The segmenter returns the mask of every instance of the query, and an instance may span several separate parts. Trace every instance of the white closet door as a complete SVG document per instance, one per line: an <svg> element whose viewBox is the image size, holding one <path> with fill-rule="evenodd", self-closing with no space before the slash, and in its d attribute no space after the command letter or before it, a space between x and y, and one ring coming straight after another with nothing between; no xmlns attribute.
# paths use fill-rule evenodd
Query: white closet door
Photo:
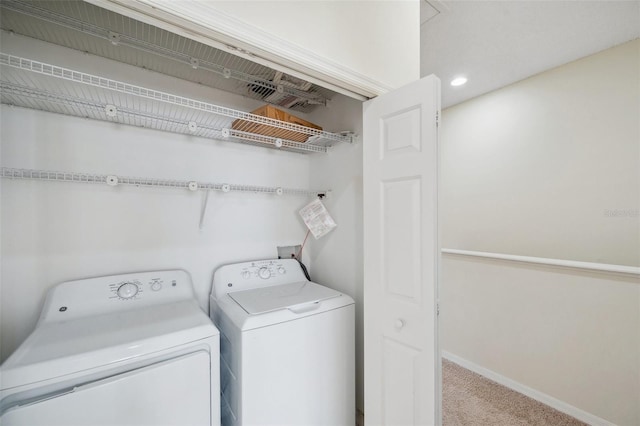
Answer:
<svg viewBox="0 0 640 426"><path fill-rule="evenodd" d="M367 425L431 425L440 423L439 372L439 357L437 353L437 287L438 267L437 200L438 174L438 137L437 120L440 102L440 82L436 77L430 76L364 103L364 255L365 421Z"/></svg>
<svg viewBox="0 0 640 426"><path fill-rule="evenodd" d="M191 354L79 386L62 393L38 400L10 409L0 417L0 423L4 426L69 426L74 425L81 426L147 425L151 426L172 425L210 426L219 424L219 419L211 422L211 369L209 353L202 351Z"/></svg>

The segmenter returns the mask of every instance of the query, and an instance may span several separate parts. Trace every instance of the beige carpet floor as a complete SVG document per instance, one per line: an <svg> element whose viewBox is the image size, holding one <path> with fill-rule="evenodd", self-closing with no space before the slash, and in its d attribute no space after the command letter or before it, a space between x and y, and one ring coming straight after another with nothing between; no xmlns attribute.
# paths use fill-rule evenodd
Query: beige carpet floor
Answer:
<svg viewBox="0 0 640 426"><path fill-rule="evenodd" d="M483 377L452 362L443 359L443 426L527 426L531 425L540 426L584 426L585 423L521 394Z"/></svg>

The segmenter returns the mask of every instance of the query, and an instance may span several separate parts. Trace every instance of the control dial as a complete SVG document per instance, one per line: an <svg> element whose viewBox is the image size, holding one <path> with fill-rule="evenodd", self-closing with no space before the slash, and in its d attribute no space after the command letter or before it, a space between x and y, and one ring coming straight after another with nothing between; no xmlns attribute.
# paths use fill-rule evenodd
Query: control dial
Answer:
<svg viewBox="0 0 640 426"><path fill-rule="evenodd" d="M261 267L258 271L258 273L259 277L263 279L267 279L271 277L271 273L268 267Z"/></svg>
<svg viewBox="0 0 640 426"><path fill-rule="evenodd" d="M118 287L117 294L120 298L125 299L129 299L137 295L139 289L137 285L133 283L129 282L125 283L124 283Z"/></svg>

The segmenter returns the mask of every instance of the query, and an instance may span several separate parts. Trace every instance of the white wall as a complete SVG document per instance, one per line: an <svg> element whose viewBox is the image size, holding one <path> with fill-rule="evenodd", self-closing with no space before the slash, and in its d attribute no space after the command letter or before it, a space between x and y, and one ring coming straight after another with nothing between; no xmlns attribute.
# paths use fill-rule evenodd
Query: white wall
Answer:
<svg viewBox="0 0 640 426"><path fill-rule="evenodd" d="M356 72L393 88L402 86L419 78L419 2L414 0L397 0L375 1L368 0L328 1L307 0L303 1L217 1L216 6L248 23L264 30L270 34L293 43Z"/></svg>
<svg viewBox="0 0 640 426"><path fill-rule="evenodd" d="M640 138L640 40L636 40L536 76L445 110L442 122L442 223L443 247L450 248L635 266L640 265ZM607 211L625 212L623 216L607 216Z"/></svg>
<svg viewBox="0 0 640 426"><path fill-rule="evenodd" d="M156 25L193 37L203 36L202 42L229 45L251 52L258 58L265 58L277 64L355 92L372 96L385 92L390 88L399 87L419 78L420 66L419 0L324 0L244 1L178 2L166 0L107 1L87 0L93 3Z"/></svg>
<svg viewBox="0 0 640 426"><path fill-rule="evenodd" d="M332 147L328 155L313 156L311 160L311 187L331 188L332 192L323 202L338 225L331 233L316 241L312 236L307 245L313 266L311 276L313 280L349 294L356 302L356 400L357 408L364 412L363 391L363 278L362 179L362 103L345 97L338 97L328 108L319 110L313 114L313 120L333 123L335 131L350 130L361 136L352 144L342 144Z"/></svg>
<svg viewBox="0 0 640 426"><path fill-rule="evenodd" d="M219 265L229 262L276 257L276 245L299 244L307 231L296 212L310 200L305 197L242 193L211 192L204 229L200 231L198 226L203 193L168 189L125 187L3 179L1 198L1 306L0 329L3 360L24 340L35 324L47 289L64 280L132 271L183 268L191 273L201 306L206 310L213 271ZM29 168L159 178L306 188L310 186L310 156L209 140L1 105L1 164L5 167ZM257 107L255 102L148 72L13 35L2 39L3 51L18 52L47 61L145 84L247 110Z"/></svg>
<svg viewBox="0 0 640 426"><path fill-rule="evenodd" d="M441 227L444 247L458 249L626 265L640 265L640 127L640 40L636 40L544 73L443 111L441 140L442 148ZM441 303L441 349L566 403L578 409L622 426L640 423L640 283L637 277L572 271L566 269L445 255L442 262ZM625 211L620 217L606 216L606 210Z"/></svg>

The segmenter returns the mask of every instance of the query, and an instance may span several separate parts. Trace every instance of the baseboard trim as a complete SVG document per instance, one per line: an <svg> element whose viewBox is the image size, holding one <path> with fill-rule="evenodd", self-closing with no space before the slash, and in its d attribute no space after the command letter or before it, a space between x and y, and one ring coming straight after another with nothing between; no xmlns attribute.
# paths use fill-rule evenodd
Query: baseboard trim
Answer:
<svg viewBox="0 0 640 426"><path fill-rule="evenodd" d="M458 356L442 350L441 356L446 359L467 369L487 378L504 386L538 401L588 424L594 426L616 426L615 424L564 402L499 374Z"/></svg>

